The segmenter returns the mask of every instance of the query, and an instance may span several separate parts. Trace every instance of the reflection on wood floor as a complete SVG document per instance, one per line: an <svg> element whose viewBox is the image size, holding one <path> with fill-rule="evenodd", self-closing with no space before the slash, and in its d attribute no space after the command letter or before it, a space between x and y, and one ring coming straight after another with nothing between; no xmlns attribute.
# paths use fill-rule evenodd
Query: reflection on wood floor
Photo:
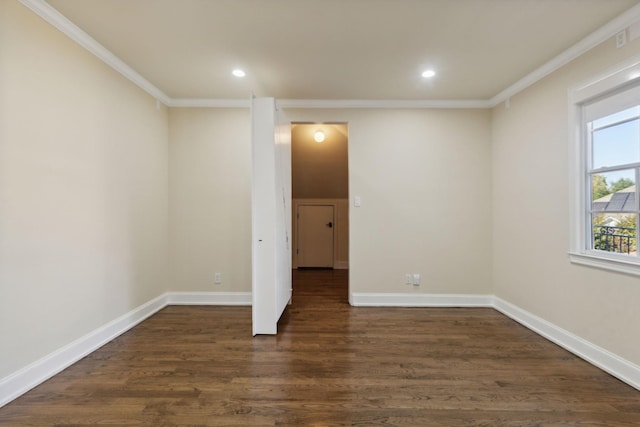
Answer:
<svg viewBox="0 0 640 427"><path fill-rule="evenodd" d="M250 307L172 306L168 307L42 385L0 409L0 426L106 425L133 426L234 425L251 426L326 426L349 425L372 426L553 426L576 425L603 426L640 426L640 393L493 310L481 308L358 308L347 305L348 271L330 270L294 270L294 300L281 319L278 336L251 337L251 311Z"/></svg>

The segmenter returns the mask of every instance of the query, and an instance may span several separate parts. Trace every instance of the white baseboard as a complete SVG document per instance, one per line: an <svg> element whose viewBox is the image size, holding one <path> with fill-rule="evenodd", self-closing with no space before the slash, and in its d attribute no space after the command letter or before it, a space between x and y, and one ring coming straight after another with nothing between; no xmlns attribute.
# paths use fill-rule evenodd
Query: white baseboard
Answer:
<svg viewBox="0 0 640 427"><path fill-rule="evenodd" d="M352 306L365 306L380 307L384 306L393 307L492 307L492 295L436 294L420 294L370 293L352 293L349 300Z"/></svg>
<svg viewBox="0 0 640 427"><path fill-rule="evenodd" d="M123 333L127 331L168 305L251 305L251 292L211 292L189 293L170 292L161 295L82 337L0 380L0 408L73 364Z"/></svg>
<svg viewBox="0 0 640 427"><path fill-rule="evenodd" d="M349 269L349 262L347 261L335 261L334 264L334 269Z"/></svg>
<svg viewBox="0 0 640 427"><path fill-rule="evenodd" d="M640 366L618 356L512 304L492 295L400 294L376 293L352 293L349 300L351 305L355 306L402 307L489 307L497 310L531 330L633 387L640 390Z"/></svg>
<svg viewBox="0 0 640 427"><path fill-rule="evenodd" d="M252 304L252 296L251 292L171 292L167 294L167 305L240 305L244 306Z"/></svg>
<svg viewBox="0 0 640 427"><path fill-rule="evenodd" d="M142 305L82 337L38 360L8 376L0 380L0 407L1 407L60 372L144 320L166 306L166 293Z"/></svg>
<svg viewBox="0 0 640 427"><path fill-rule="evenodd" d="M628 361L545 320L497 297L494 297L493 307L497 310L531 330L608 373L640 391L640 366Z"/></svg>
<svg viewBox="0 0 640 427"><path fill-rule="evenodd" d="M45 381L136 325L168 305L251 305L251 292L231 292L225 293L205 292L187 293L172 292L161 295L37 361L0 380L0 407L1 407ZM508 302L490 295L404 294L374 293L351 293L349 301L354 306L421 307L490 307L499 311L540 335L614 376L640 391L640 367Z"/></svg>

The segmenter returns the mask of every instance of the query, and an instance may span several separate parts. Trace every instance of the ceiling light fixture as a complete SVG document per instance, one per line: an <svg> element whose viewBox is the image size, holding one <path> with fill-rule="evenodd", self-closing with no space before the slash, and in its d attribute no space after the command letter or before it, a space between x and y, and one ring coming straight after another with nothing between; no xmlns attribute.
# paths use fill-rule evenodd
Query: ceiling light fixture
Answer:
<svg viewBox="0 0 640 427"><path fill-rule="evenodd" d="M246 75L245 71L239 69L234 69L232 72L232 74L236 77L240 77L238 78L245 77Z"/></svg>
<svg viewBox="0 0 640 427"><path fill-rule="evenodd" d="M318 143L320 143L324 141L325 139L325 135L323 131L321 130L316 130L314 134L314 140Z"/></svg>
<svg viewBox="0 0 640 427"><path fill-rule="evenodd" d="M428 69L430 70L426 70L422 73L422 77L426 78L430 78L435 76L435 74L436 74L434 70Z"/></svg>

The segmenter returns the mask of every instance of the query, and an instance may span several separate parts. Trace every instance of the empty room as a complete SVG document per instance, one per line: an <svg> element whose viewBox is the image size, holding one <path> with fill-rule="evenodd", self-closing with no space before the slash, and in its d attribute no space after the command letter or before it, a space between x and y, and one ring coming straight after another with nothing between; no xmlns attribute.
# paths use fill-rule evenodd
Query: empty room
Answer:
<svg viewBox="0 0 640 427"><path fill-rule="evenodd" d="M640 0L273 0L0 0L0 426L161 425L275 425L502 426L551 425L640 426L640 254L637 250L640 205Z"/></svg>

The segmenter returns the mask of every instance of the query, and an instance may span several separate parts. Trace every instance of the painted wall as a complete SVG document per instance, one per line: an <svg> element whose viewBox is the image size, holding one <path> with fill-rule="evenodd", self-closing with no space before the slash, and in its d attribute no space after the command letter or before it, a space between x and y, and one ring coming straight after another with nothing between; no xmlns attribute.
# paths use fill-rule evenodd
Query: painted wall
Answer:
<svg viewBox="0 0 640 427"><path fill-rule="evenodd" d="M171 290L181 292L207 291L214 292L251 292L251 175L250 114L248 109L226 109L187 108L169 110L170 142L170 181L169 185L170 203L170 240ZM222 283L214 286L214 275L217 271L222 274Z"/></svg>
<svg viewBox="0 0 640 427"><path fill-rule="evenodd" d="M513 98L508 109L502 104L493 110L493 140L494 282L496 295L632 362L640 365L640 347L634 337L640 336L640 310L636 307L640 297L640 282L636 277L570 264L568 257L569 244L568 107L567 93L569 87L599 74L628 57L640 54L640 40L634 41L617 50L614 40L609 40Z"/></svg>
<svg viewBox="0 0 640 427"><path fill-rule="evenodd" d="M491 293L491 195L490 112L481 110L296 110L289 113L293 121L349 122L349 193L352 199L350 209L350 279L352 292L413 293ZM405 286L405 273L422 273L421 287ZM353 207L353 196L362 197L362 207Z"/></svg>
<svg viewBox="0 0 640 427"><path fill-rule="evenodd" d="M12 373L165 292L167 288L168 119L166 108L157 109L154 100L92 55L15 1L0 1L0 341L0 379Z"/></svg>
<svg viewBox="0 0 640 427"><path fill-rule="evenodd" d="M349 154L350 194L362 196L362 208L350 207L351 288L353 292L491 294L492 245L491 240L491 197L490 110L285 110L291 121L349 122ZM246 109L170 109L170 235L171 291L220 291L249 292L251 280L250 214L251 210L249 113ZM405 273L422 273L421 287L405 286ZM215 271L223 274L223 284L217 287L212 284Z"/></svg>
<svg viewBox="0 0 640 427"><path fill-rule="evenodd" d="M349 195L348 188L348 132L346 124L324 124L320 125L294 124L291 128L291 135L292 197L299 199L347 199ZM314 132L318 129L322 129L325 134L325 140L321 143L317 143L313 138Z"/></svg>

